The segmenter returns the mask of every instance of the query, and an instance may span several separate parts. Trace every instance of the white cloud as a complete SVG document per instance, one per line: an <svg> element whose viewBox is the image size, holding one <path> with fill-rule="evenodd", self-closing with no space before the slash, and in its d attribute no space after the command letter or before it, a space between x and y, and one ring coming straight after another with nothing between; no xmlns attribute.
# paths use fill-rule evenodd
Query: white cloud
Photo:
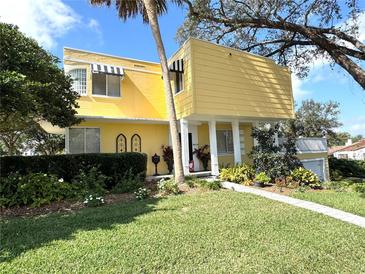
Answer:
<svg viewBox="0 0 365 274"><path fill-rule="evenodd" d="M0 21L18 25L20 30L38 41L43 46L48 49L53 48L56 44L56 38L62 36L75 26L76 24L80 22L80 17L72 8L65 4L60 0L23 0L21 1L0 1Z"/></svg>
<svg viewBox="0 0 365 274"><path fill-rule="evenodd" d="M101 30L100 25L98 21L94 19L90 19L88 23L87 22L87 27L96 33L100 44L102 44L104 43L103 39L103 35Z"/></svg>
<svg viewBox="0 0 365 274"><path fill-rule="evenodd" d="M98 21L94 19L91 19L87 22L83 22L82 17L78 14L68 5L62 2L62 0L24 0L10 2L8 1L0 1L0 21L17 25L22 32L37 40L41 45L48 49L54 48L57 44L56 39L64 35L72 29L78 27L87 28L95 32L100 42L103 42L102 32Z"/></svg>
<svg viewBox="0 0 365 274"><path fill-rule="evenodd" d="M293 73L292 76L292 81L293 95L295 100L301 99L303 97L310 94L312 93L304 88L303 89L303 85L309 80L305 79L301 79L296 76Z"/></svg>
<svg viewBox="0 0 365 274"><path fill-rule="evenodd" d="M352 135L356 135L361 134L365 136L365 116L359 116L344 122L343 125L343 130L350 132Z"/></svg>

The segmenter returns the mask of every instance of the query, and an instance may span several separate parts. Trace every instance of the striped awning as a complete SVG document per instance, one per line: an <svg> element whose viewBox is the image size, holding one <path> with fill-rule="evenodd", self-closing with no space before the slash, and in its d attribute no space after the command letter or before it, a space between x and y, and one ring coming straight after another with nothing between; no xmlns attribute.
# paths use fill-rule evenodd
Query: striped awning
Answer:
<svg viewBox="0 0 365 274"><path fill-rule="evenodd" d="M183 59L179 59L177 60L172 62L172 64L170 64L169 69L172 72L178 72L183 73L184 71L184 66Z"/></svg>
<svg viewBox="0 0 365 274"><path fill-rule="evenodd" d="M123 76L124 74L123 68L118 66L113 66L105 64L93 64L91 65L92 73L100 73L116 75Z"/></svg>

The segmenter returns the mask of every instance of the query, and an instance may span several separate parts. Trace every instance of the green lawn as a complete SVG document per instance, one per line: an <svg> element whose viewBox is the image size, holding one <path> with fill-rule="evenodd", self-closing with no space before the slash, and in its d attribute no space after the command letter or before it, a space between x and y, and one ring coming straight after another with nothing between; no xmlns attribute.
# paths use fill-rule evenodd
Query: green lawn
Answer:
<svg viewBox="0 0 365 274"><path fill-rule="evenodd" d="M300 199L307 200L342 210L365 217L365 197L360 196L360 193L352 192L337 192L333 190L329 190L324 192L303 192L305 193L297 192L293 192L292 196Z"/></svg>
<svg viewBox="0 0 365 274"><path fill-rule="evenodd" d="M70 214L55 214L44 217L19 218L3 221L1 231L1 246L3 250L0 267L2 273L158 273L287 273L365 273L365 229L336 220L326 216L252 195L227 191L219 191L175 196L162 199L152 199L95 208L89 208Z"/></svg>

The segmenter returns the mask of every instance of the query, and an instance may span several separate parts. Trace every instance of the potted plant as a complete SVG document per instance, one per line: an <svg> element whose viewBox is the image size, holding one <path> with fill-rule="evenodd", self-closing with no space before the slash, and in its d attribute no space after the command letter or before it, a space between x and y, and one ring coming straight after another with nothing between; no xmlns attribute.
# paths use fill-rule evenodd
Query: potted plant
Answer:
<svg viewBox="0 0 365 274"><path fill-rule="evenodd" d="M264 187L265 185L266 184L270 182L270 177L267 176L265 172L261 172L257 174L256 175L254 181L254 186L260 187Z"/></svg>
<svg viewBox="0 0 365 274"><path fill-rule="evenodd" d="M207 171L208 169L208 163L210 159L210 152L208 151L209 147L208 145L204 145L200 147L199 146L196 150L195 148L193 154L197 155L196 156L201 162L203 166L204 171Z"/></svg>
<svg viewBox="0 0 365 274"><path fill-rule="evenodd" d="M164 146L163 144L162 148L163 154L163 158L167 165L168 170L169 172L169 174L171 174L173 169L174 163L173 155L173 151L171 146Z"/></svg>

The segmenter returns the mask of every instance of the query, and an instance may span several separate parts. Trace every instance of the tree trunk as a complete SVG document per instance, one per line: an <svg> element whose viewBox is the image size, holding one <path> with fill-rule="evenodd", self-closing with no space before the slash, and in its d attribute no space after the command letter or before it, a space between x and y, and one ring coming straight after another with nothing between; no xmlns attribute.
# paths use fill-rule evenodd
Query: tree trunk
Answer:
<svg viewBox="0 0 365 274"><path fill-rule="evenodd" d="M174 164L175 180L179 183L184 183L184 178L183 167L182 163L181 148L178 133L178 126L173 96L169 74L168 65L165 51L161 36L156 10L155 1L153 0L143 0L145 6L153 36L155 40L161 64L163 78L165 91L166 103L169 118L170 132L172 140L172 144L174 159Z"/></svg>

